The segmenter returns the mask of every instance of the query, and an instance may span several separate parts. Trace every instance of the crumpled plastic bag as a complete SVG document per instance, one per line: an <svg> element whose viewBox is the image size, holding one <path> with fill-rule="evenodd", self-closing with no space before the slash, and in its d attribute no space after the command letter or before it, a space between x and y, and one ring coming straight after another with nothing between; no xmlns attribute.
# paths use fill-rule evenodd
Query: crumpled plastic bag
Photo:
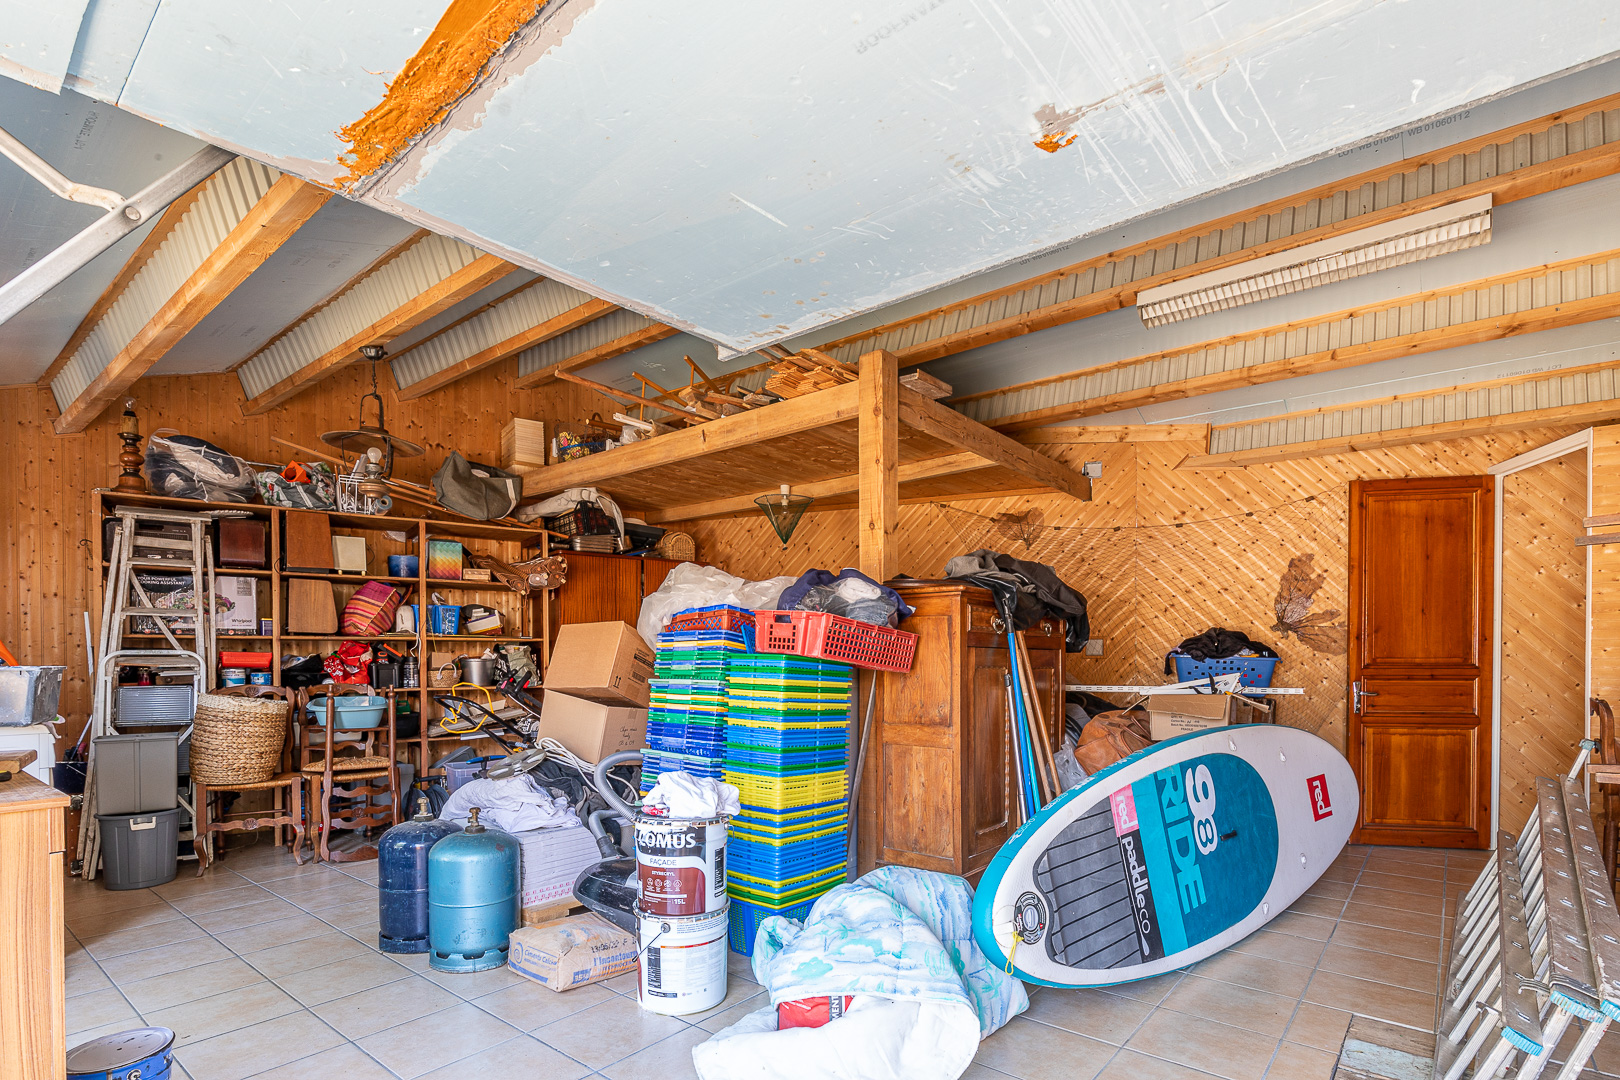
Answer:
<svg viewBox="0 0 1620 1080"><path fill-rule="evenodd" d="M653 786L643 800L643 811L676 819L702 819L720 815L733 816L740 812L740 792L736 786L709 778L699 778L683 771L660 772Z"/></svg>
<svg viewBox="0 0 1620 1080"><path fill-rule="evenodd" d="M246 461L203 439L180 434L172 429L161 429L149 437L144 464L147 479L153 493L180 498L220 502L249 502L255 495L255 472Z"/></svg>
<svg viewBox="0 0 1620 1080"><path fill-rule="evenodd" d="M451 793L438 817L466 826L472 807L480 808L480 823L512 833L549 828L580 827L582 823L566 798L555 797L525 774L501 779L480 778L467 781Z"/></svg>
<svg viewBox="0 0 1620 1080"><path fill-rule="evenodd" d="M658 590L644 598L636 627L649 646L655 646L657 636L675 613L694 608L726 604L752 611L774 608L780 595L795 579L787 576L752 582L726 573L716 568L692 563L683 563L671 570Z"/></svg>

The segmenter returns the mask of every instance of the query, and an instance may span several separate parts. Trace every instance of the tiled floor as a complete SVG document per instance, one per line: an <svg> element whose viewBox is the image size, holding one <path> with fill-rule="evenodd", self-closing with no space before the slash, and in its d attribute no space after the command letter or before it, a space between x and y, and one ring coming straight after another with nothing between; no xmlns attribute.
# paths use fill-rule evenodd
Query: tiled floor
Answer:
<svg viewBox="0 0 1620 1080"><path fill-rule="evenodd" d="M745 960L732 956L730 992L720 1009L687 1018L656 1017L637 1008L634 974L559 994L501 969L470 975L433 973L422 956L388 956L376 950L375 863L297 866L272 848L239 851L199 880L189 873L152 891L114 892L70 878L67 898L69 1045L145 1023L177 1032L177 1076L201 1080L304 1080L436 1077L468 1080L690 1077L690 1047L765 1002ZM985 1041L966 1080L1192 1080L1328 1080L1352 1012L1432 1031L1442 944L1455 894L1477 874L1483 854L1352 847L1295 907L1237 946L1185 971L1104 991L1035 990L1028 1012ZM1598 1063L1620 1074L1620 1054L1605 1047Z"/></svg>

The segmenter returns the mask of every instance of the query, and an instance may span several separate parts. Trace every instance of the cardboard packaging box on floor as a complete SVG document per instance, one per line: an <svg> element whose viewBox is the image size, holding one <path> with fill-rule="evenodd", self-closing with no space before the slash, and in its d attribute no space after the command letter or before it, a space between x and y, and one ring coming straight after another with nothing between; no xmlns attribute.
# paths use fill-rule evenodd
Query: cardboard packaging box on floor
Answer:
<svg viewBox="0 0 1620 1080"><path fill-rule="evenodd" d="M637 969L637 937L594 914L581 914L544 927L523 927L511 933L508 965L511 969L557 991L604 980Z"/></svg>
<svg viewBox="0 0 1620 1080"><path fill-rule="evenodd" d="M1233 695L1189 695L1161 694L1149 696L1150 732L1153 741L1164 741L1181 735L1235 723L1269 722L1271 712L1267 706Z"/></svg>
<svg viewBox="0 0 1620 1080"><path fill-rule="evenodd" d="M542 737L555 739L584 760L595 762L610 754L627 750L638 750L645 746L648 708L608 705L548 689L544 695L538 733Z"/></svg>
<svg viewBox="0 0 1620 1080"><path fill-rule="evenodd" d="M611 706L647 706L650 700L650 682L654 666L654 653L634 627L621 621L583 624L567 624L559 628L544 682L545 689Z"/></svg>

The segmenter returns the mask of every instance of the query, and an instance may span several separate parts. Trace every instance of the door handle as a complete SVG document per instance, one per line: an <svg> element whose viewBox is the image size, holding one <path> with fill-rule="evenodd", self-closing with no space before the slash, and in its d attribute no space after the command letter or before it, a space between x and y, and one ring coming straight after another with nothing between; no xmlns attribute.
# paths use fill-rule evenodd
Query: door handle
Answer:
<svg viewBox="0 0 1620 1080"><path fill-rule="evenodd" d="M1377 692L1363 690L1361 680L1352 682L1352 692L1353 698L1352 711L1359 716L1363 711L1363 698L1378 696Z"/></svg>

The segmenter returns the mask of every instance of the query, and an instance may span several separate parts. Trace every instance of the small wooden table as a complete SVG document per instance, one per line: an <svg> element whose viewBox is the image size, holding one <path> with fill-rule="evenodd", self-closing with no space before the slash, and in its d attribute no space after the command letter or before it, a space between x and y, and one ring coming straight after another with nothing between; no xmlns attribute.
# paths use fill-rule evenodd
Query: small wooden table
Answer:
<svg viewBox="0 0 1620 1080"><path fill-rule="evenodd" d="M11 779L0 782L0 912L0 1030L7 1034L0 1042L0 1076L17 1080L61 1080L65 1077L64 892L65 810L71 802L68 796L19 771L13 771Z"/></svg>

